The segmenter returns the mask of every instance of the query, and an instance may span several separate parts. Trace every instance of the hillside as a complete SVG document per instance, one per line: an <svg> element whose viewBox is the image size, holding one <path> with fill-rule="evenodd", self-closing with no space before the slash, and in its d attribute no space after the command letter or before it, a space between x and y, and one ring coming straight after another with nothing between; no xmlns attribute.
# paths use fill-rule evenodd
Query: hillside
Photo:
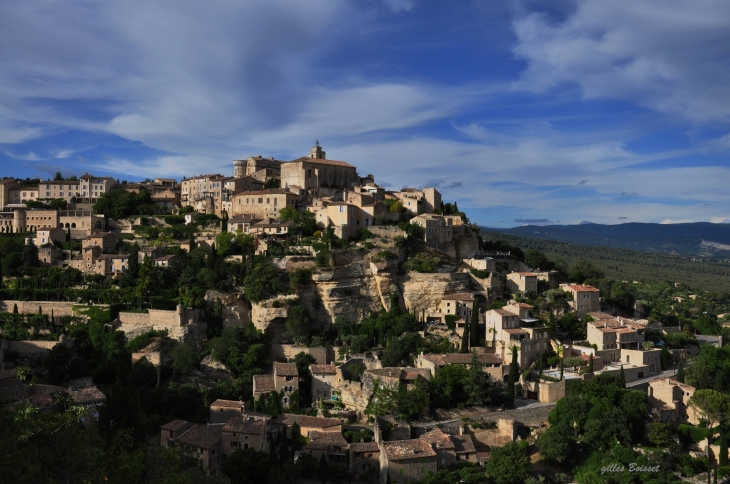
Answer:
<svg viewBox="0 0 730 484"><path fill-rule="evenodd" d="M562 258L570 265L582 259L589 260L604 270L607 277L617 280L639 280L649 283L655 283L667 281L688 283L692 287L699 288L710 291L730 291L730 261L725 261L657 252L653 253L617 248L582 245L552 240L514 235L508 233L490 232L482 230L482 236L488 240L504 240L525 250L536 249L543 251L552 259Z"/></svg>
<svg viewBox="0 0 730 484"><path fill-rule="evenodd" d="M483 228L483 230L541 239L545 239L582 245L607 247L652 252L674 253L710 257L730 258L730 224L696 223L671 224L634 223L611 225L586 223L578 225L555 225L543 226L529 225L508 229Z"/></svg>

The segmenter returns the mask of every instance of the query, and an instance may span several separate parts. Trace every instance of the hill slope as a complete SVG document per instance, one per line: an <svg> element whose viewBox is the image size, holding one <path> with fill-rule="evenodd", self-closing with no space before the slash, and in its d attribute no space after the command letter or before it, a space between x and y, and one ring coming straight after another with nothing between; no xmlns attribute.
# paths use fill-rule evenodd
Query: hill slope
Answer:
<svg viewBox="0 0 730 484"><path fill-rule="evenodd" d="M509 229L482 228L483 230L541 239L546 239L583 245L609 247L654 252L659 252L722 257L730 257L730 224L696 223L673 224L631 223L612 225L587 223L579 225L560 225L540 226L530 225Z"/></svg>
<svg viewBox="0 0 730 484"><path fill-rule="evenodd" d="M588 246L550 240L526 237L482 230L482 236L488 240L504 240L525 250L536 249L543 251L552 259L562 258L571 266L581 259L588 260L602 269L609 278L616 280L640 280L648 283L673 282L684 282L695 288L721 292L730 291L730 261L656 252L652 253L616 248Z"/></svg>

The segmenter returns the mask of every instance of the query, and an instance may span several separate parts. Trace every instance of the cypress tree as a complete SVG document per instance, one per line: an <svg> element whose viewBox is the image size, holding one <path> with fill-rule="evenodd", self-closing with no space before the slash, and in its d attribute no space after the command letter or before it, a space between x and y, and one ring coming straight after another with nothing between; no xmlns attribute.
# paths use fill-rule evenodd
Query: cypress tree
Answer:
<svg viewBox="0 0 730 484"><path fill-rule="evenodd" d="M619 383L622 388L625 388L626 386L626 381L624 369L622 364L620 368L619 379Z"/></svg>
<svg viewBox="0 0 730 484"><path fill-rule="evenodd" d="M564 372L564 362L562 358L561 357L560 364L560 378L561 382L563 380Z"/></svg>
<svg viewBox="0 0 730 484"><path fill-rule="evenodd" d="M471 320L470 335L471 346L473 347L479 345L478 338L478 326L479 314L478 307L476 299L475 299L472 306Z"/></svg>
<svg viewBox="0 0 730 484"><path fill-rule="evenodd" d="M683 359L681 359L678 368L675 378L677 382L684 383L685 381L685 376Z"/></svg>
<svg viewBox="0 0 730 484"><path fill-rule="evenodd" d="M287 443L287 438L285 434L282 437L282 439L279 451L279 462L282 463L286 460L289 459L289 451Z"/></svg>
<svg viewBox="0 0 730 484"><path fill-rule="evenodd" d="M13 310L13 314L18 314L18 308L17 303L14 303Z"/></svg>
<svg viewBox="0 0 730 484"><path fill-rule="evenodd" d="M518 353L517 347L513 345L512 350L512 361L510 367L508 378L507 404L512 407L514 403L515 393L515 384L519 378Z"/></svg>
<svg viewBox="0 0 730 484"><path fill-rule="evenodd" d="M469 332L470 326L464 323L464 327L462 337L461 348L461 352L464 353L468 352L469 340Z"/></svg>
<svg viewBox="0 0 730 484"><path fill-rule="evenodd" d="M728 465L728 456L727 433L727 429L724 425L721 428L720 444L719 457L719 466L723 467Z"/></svg>
<svg viewBox="0 0 730 484"><path fill-rule="evenodd" d="M593 374L594 372L594 365L593 354L590 355L589 364L589 373Z"/></svg>
<svg viewBox="0 0 730 484"><path fill-rule="evenodd" d="M3 286L3 279L2 268L2 264L0 260L0 288L4 287Z"/></svg>
<svg viewBox="0 0 730 484"><path fill-rule="evenodd" d="M661 366L662 370L666 370L668 368L670 359L670 354L667 346L666 344L662 346L661 355L660 353Z"/></svg>
<svg viewBox="0 0 730 484"><path fill-rule="evenodd" d="M541 376L543 372L543 360L541 355L538 359L538 374Z"/></svg>
<svg viewBox="0 0 730 484"><path fill-rule="evenodd" d="M328 479L328 465L324 453L323 454L319 462L318 477L321 484L326 484Z"/></svg>
<svg viewBox="0 0 730 484"><path fill-rule="evenodd" d="M715 387L715 391L723 393L724 389L724 381L722 371L717 371L716 376Z"/></svg>

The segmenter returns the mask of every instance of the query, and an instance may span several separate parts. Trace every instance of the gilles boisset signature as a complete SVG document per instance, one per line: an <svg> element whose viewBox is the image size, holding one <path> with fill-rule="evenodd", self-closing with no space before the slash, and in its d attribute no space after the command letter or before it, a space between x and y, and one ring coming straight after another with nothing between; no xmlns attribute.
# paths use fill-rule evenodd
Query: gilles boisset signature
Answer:
<svg viewBox="0 0 730 484"><path fill-rule="evenodd" d="M602 475L608 472L611 473L618 473L627 471L633 473L639 472L650 473L654 473L659 472L660 466L641 466L635 463L629 463L628 468L622 465L618 464L612 464L601 468L601 473Z"/></svg>

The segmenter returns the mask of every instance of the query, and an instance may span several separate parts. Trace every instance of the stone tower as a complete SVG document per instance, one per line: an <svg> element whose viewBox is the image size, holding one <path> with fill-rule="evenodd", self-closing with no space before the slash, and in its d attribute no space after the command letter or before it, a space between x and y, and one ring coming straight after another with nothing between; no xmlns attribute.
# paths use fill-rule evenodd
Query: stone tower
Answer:
<svg viewBox="0 0 730 484"><path fill-rule="evenodd" d="M27 220L26 213L25 209L15 209L14 211L13 228L13 232L18 233L22 233L26 231L27 227Z"/></svg>
<svg viewBox="0 0 730 484"><path fill-rule="evenodd" d="M241 178L245 176L246 172L246 161L244 160L235 160L233 161L234 171L234 177L237 178Z"/></svg>
<svg viewBox="0 0 730 484"><path fill-rule="evenodd" d="M318 139L310 152L309 153L309 157L315 159L325 159L326 155L326 154L322 149L318 141Z"/></svg>

